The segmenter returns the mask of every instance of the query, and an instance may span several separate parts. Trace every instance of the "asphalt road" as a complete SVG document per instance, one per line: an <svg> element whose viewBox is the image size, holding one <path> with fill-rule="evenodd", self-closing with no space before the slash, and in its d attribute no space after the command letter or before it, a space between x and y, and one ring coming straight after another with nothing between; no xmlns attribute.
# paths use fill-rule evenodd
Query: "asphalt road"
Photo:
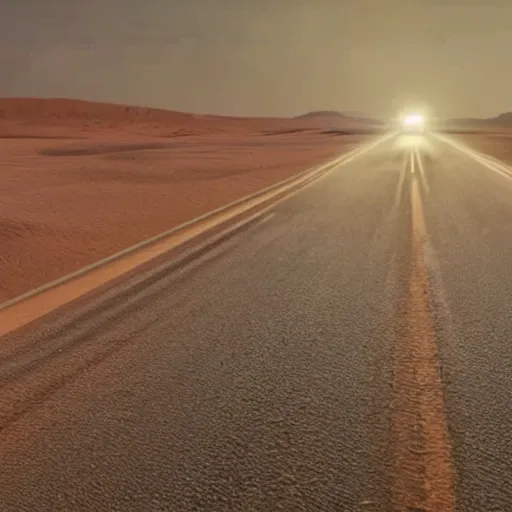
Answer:
<svg viewBox="0 0 512 512"><path fill-rule="evenodd" d="M512 315L507 314L512 285L512 179L431 135L397 136L262 213L261 217L193 256L168 257L0 341L0 511L365 511L512 511Z"/></svg>

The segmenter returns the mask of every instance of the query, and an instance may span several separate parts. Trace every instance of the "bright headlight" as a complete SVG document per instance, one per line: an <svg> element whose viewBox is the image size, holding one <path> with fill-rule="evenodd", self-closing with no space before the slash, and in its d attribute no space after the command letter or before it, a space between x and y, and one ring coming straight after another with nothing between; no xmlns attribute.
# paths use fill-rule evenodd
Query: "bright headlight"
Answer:
<svg viewBox="0 0 512 512"><path fill-rule="evenodd" d="M403 120L403 124L407 126L417 126L422 125L424 121L423 116L416 114L412 114L414 115L409 115L405 116Z"/></svg>

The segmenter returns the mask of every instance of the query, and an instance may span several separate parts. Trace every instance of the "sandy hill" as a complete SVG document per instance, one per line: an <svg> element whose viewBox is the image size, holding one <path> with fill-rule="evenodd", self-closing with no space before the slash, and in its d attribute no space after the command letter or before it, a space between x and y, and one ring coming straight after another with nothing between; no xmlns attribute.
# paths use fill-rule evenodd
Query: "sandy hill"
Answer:
<svg viewBox="0 0 512 512"><path fill-rule="evenodd" d="M70 99L15 98L0 98L0 119L31 121L44 120L64 121L79 120L115 121L122 123L145 121L183 123L192 121L196 117L191 114L160 109L147 108Z"/></svg>
<svg viewBox="0 0 512 512"><path fill-rule="evenodd" d="M473 130L478 130L507 128L512 128L512 112L506 112L500 114L497 116L489 118L457 118L445 120L440 122L441 126L445 126L449 128L453 128Z"/></svg>
<svg viewBox="0 0 512 512"><path fill-rule="evenodd" d="M322 111L314 111L303 114L296 117L296 119L305 119L326 118L331 118L340 119L348 117L341 112L335 111L324 110Z"/></svg>
<svg viewBox="0 0 512 512"><path fill-rule="evenodd" d="M497 124L509 126L512 126L512 112L507 112L501 114L496 117L489 120L487 120Z"/></svg>
<svg viewBox="0 0 512 512"><path fill-rule="evenodd" d="M104 103L73 99L11 98L0 98L0 127L5 131L7 126L28 129L32 126L43 126L48 130L71 126L75 128L90 129L141 131L154 134L160 130L167 130L195 133L223 132L232 131L250 131L264 127L277 127L289 123L287 119L271 118L249 118L208 115L199 115L183 112L137 106Z"/></svg>
<svg viewBox="0 0 512 512"><path fill-rule="evenodd" d="M294 118L296 122L316 128L353 128L374 127L382 124L377 120L355 115L349 115L345 113L334 111L325 110L323 111L314 111L303 114Z"/></svg>
<svg viewBox="0 0 512 512"><path fill-rule="evenodd" d="M0 98L0 136L5 138L14 136L37 137L43 136L64 137L72 133L76 135L81 132L121 132L152 136L168 136L225 133L242 133L263 132L267 134L274 134L313 130L359 131L375 127L375 121L362 118L349 116L333 111L312 112L293 118L261 117L239 117L212 115L200 115L177 111L137 106L95 102L75 99L9 98Z"/></svg>

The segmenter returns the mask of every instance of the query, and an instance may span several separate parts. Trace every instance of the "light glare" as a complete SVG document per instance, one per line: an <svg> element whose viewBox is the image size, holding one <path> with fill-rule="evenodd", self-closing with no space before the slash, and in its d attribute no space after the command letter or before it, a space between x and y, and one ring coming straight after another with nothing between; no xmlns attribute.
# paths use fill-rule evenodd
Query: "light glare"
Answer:
<svg viewBox="0 0 512 512"><path fill-rule="evenodd" d="M404 125L409 126L418 126L423 124L423 116L416 114L406 115L403 121Z"/></svg>

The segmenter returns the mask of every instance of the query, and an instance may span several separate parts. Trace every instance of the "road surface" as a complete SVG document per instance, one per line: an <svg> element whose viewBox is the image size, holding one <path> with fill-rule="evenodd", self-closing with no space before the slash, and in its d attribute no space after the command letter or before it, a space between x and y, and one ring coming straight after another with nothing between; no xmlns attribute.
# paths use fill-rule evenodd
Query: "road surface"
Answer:
<svg viewBox="0 0 512 512"><path fill-rule="evenodd" d="M0 511L5 512L42 511L443 511L512 511L512 317L507 310L512 291L512 178L507 169L431 136L396 136L261 213L260 217L194 254L170 256L1 340L0 349Z"/></svg>

